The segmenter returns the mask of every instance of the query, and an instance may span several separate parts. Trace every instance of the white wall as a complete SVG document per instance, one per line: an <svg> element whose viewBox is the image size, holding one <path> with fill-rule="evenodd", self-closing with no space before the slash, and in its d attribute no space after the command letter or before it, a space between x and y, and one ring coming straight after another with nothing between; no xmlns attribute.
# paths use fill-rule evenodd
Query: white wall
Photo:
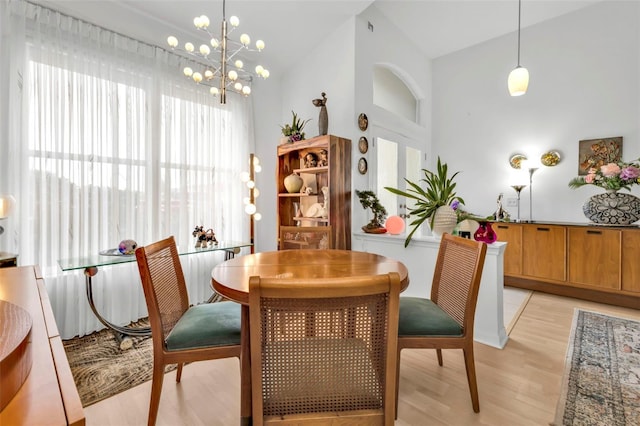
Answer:
<svg viewBox="0 0 640 426"><path fill-rule="evenodd" d="M255 105L257 153L263 164L263 170L257 180L261 195L257 201L257 206L264 218L256 224L256 251L274 250L277 246L276 223L276 195L275 174L277 147L281 135L279 126L291 122L291 110L295 111L303 119L312 119L304 129L307 139L318 135L318 120L320 109L312 104L313 99L320 98L323 90L327 95L328 133L352 139L354 135L353 115L355 94L354 85L354 48L354 18L337 28L319 45L311 48L301 56L296 66L291 68L284 74L275 77L278 83L264 86L261 91L256 91Z"/></svg>
<svg viewBox="0 0 640 426"><path fill-rule="evenodd" d="M537 159L545 151L558 149L563 159L556 167L542 167L533 176L533 220L587 222L580 207L589 196L602 191L590 186L574 190L567 187L569 180L577 175L578 140L604 137L623 136L623 160L632 160L640 157L638 87L639 35L638 31L640 3L607 1L522 30L521 47L521 64L529 69L531 78L528 91L524 96L513 98L507 92L507 76L516 63L517 33L512 34L433 60L433 151L449 164L451 171L462 171L457 179L458 193L465 199L468 210L481 215L490 215L495 209L497 195L503 191L506 198L516 198L509 181L513 171L508 162L510 156L518 152ZM522 191L521 219L529 219L529 187ZM516 207L508 207L508 211L515 217ZM631 192L640 195L636 186Z"/></svg>

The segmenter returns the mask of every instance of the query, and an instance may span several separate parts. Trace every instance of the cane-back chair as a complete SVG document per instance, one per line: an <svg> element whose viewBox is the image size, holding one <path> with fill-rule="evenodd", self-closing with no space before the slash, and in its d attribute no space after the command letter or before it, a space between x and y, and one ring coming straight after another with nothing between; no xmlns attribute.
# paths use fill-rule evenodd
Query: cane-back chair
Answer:
<svg viewBox="0 0 640 426"><path fill-rule="evenodd" d="M399 372L401 350L407 348L427 348L436 349L438 364L443 366L442 349L459 349L463 350L469 388L474 412L479 412L479 401L475 368L473 345L474 317L483 267L487 248L485 243L445 234L441 240L431 288L431 298L404 297L400 298L397 377L399 387ZM397 410L398 387L396 387L396 412Z"/></svg>
<svg viewBox="0 0 640 426"><path fill-rule="evenodd" d="M292 424L359 424L392 425L394 421L394 400L397 329L400 278L396 272L385 275L328 279L251 278L249 294L253 421L257 425L281 422Z"/></svg>
<svg viewBox="0 0 640 426"><path fill-rule="evenodd" d="M153 350L153 366L152 385L148 423L153 426L156 422L166 364L177 364L176 382L180 382L184 363L204 360L234 357L240 357L240 339L241 327L240 314L241 306L233 302L206 303L190 307L185 281L174 238L170 237L163 240L138 248L135 252L147 306L152 334Z"/></svg>

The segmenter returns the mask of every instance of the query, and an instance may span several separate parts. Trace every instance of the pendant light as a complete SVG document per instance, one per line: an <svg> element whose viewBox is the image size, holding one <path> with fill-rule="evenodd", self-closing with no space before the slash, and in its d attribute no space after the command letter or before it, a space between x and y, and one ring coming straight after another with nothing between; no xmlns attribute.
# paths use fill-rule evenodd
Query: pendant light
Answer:
<svg viewBox="0 0 640 426"><path fill-rule="evenodd" d="M520 96L526 93L529 81L529 74L528 70L520 65L520 43L521 21L521 0L518 0L518 47L517 66L510 72L508 79L508 88L511 96Z"/></svg>

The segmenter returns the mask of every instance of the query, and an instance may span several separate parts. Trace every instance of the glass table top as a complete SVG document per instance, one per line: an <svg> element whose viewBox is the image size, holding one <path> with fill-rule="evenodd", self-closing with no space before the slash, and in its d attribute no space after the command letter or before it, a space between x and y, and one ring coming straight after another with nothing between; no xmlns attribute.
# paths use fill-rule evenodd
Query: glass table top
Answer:
<svg viewBox="0 0 640 426"><path fill-rule="evenodd" d="M101 252L106 254L97 253L92 255L58 260L58 264L63 271L67 271L119 264L123 263L136 262L136 255L123 255L118 253L116 248ZM186 247L178 247L179 256L216 251L233 251L237 254L242 247L250 247L252 243L232 241L220 241L218 244L203 248L197 248L193 245Z"/></svg>

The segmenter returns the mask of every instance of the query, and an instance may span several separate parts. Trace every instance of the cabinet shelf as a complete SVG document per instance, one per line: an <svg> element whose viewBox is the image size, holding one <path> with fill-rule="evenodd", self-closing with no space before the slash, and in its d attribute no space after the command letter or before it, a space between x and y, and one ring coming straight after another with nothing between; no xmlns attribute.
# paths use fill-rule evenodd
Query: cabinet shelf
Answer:
<svg viewBox="0 0 640 426"><path fill-rule="evenodd" d="M328 166L322 166L318 167L312 168L307 168L293 169L294 173L300 174L301 173L313 174L324 173L328 172L329 168Z"/></svg>
<svg viewBox="0 0 640 426"><path fill-rule="evenodd" d="M298 218L293 218L294 221L299 222L304 221L320 223L329 223L329 219L327 218L306 217L305 217L296 217Z"/></svg>

